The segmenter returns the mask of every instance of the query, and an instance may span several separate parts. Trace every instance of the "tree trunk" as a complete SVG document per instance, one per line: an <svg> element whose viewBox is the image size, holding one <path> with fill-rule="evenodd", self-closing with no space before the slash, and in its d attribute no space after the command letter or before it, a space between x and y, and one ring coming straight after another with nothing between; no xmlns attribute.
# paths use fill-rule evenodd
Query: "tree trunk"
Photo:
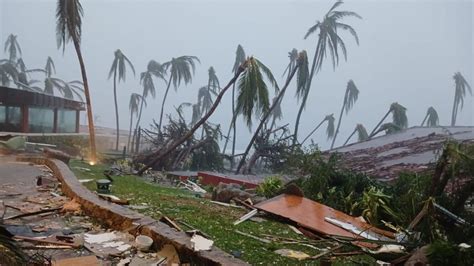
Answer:
<svg viewBox="0 0 474 266"><path fill-rule="evenodd" d="M451 126L455 126L456 122L457 111L456 98L455 96L453 104L452 115Z"/></svg>
<svg viewBox="0 0 474 266"><path fill-rule="evenodd" d="M134 149L134 145L136 137L136 133L141 119L142 112L144 100L144 93L142 93L141 101L140 105L140 109L139 113L135 127L135 128L132 140L131 151L135 150Z"/></svg>
<svg viewBox="0 0 474 266"><path fill-rule="evenodd" d="M373 130L369 136L369 139L373 137L375 135L376 131L387 117L391 112L392 111L390 108L389 110L379 122Z"/></svg>
<svg viewBox="0 0 474 266"><path fill-rule="evenodd" d="M114 102L115 106L116 124L116 141L115 150L118 150L119 138L119 119L118 104L117 100L116 83L116 72L117 70L115 68L114 73Z"/></svg>
<svg viewBox="0 0 474 266"><path fill-rule="evenodd" d="M428 117L428 113L427 113L422 122L420 126L423 127L425 123L425 121L426 121Z"/></svg>
<svg viewBox="0 0 474 266"><path fill-rule="evenodd" d="M303 145L306 140L311 137L312 134L314 134L315 130L316 132L318 128L319 130L319 127L326 121L325 117L308 135L300 144L301 145Z"/></svg>
<svg viewBox="0 0 474 266"><path fill-rule="evenodd" d="M234 164L235 146L235 140L236 132L235 123L237 115L235 112L235 83L233 84L232 95L232 119L227 133L226 138L222 152L224 155L225 153L230 136L231 131L233 128L233 133L232 150L232 154L230 162L231 162L231 169L232 169Z"/></svg>
<svg viewBox="0 0 474 266"><path fill-rule="evenodd" d="M226 140L224 144L224 146L222 152L223 153L225 153L228 143L228 141L230 137L231 131L235 122L236 118L236 114L234 112L232 118L231 123L228 130Z"/></svg>
<svg viewBox="0 0 474 266"><path fill-rule="evenodd" d="M192 127L190 131L189 131L183 136L174 142L167 148L163 152L159 151L154 153L155 159L142 168L137 174L142 175L146 170L154 165L164 157L166 156L184 142L191 137L200 126L206 122L208 118L212 115L217 108L221 100L225 93L230 87L235 82L246 66L241 65L238 70L233 77L226 86L226 87L221 90L214 103L208 112Z"/></svg>
<svg viewBox="0 0 474 266"><path fill-rule="evenodd" d="M286 83L279 93L276 100L274 101L269 109L264 115L260 121L260 122L251 139L243 155L235 172L237 175L240 171L245 162L246 156L247 156L257 137L261 129L272 112L278 104L281 99L283 96L298 68L298 66L296 66L293 70L291 74L289 79L287 79Z"/></svg>
<svg viewBox="0 0 474 266"><path fill-rule="evenodd" d="M346 145L355 133L356 133L357 129L354 129L354 130L347 139L344 143L343 146L347 146Z"/></svg>
<svg viewBox="0 0 474 266"><path fill-rule="evenodd" d="M133 114L131 111L130 117L130 121L129 132L127 146L127 150L130 154L130 145L132 133L133 116Z"/></svg>
<svg viewBox="0 0 474 266"><path fill-rule="evenodd" d="M257 161L260 157L260 154L257 150L250 158L248 162L244 168L243 170L243 174L250 174L252 169Z"/></svg>
<svg viewBox="0 0 474 266"><path fill-rule="evenodd" d="M340 127L343 114L348 95L348 91L346 88L346 90L343 103L340 114L338 121L338 123L336 129L331 145L330 149L333 149L337 136L339 132L339 129Z"/></svg>
<svg viewBox="0 0 474 266"><path fill-rule="evenodd" d="M96 151L95 136L95 129L93 120L92 109L90 94L88 82L86 72L85 65L82 56L79 43L76 37L74 35L72 36L74 45L79 62L83 81L84 91L86 102L88 122L89 133L90 153L90 160L95 163L97 159Z"/></svg>
<svg viewBox="0 0 474 266"><path fill-rule="evenodd" d="M165 92L165 94L163 98L161 109L160 118L158 126L158 132L161 132L161 130L163 115L165 102L169 91L172 79L171 76L168 82L167 88Z"/></svg>

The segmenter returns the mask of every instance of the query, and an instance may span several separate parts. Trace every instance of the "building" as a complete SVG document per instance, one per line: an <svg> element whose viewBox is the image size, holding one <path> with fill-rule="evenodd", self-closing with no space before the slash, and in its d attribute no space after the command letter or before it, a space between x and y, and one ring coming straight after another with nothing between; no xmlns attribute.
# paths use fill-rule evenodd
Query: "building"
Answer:
<svg viewBox="0 0 474 266"><path fill-rule="evenodd" d="M397 133L385 135L368 140L341 147L328 151L330 153L338 153L341 159L340 164L345 168L355 171L364 173L375 178L380 181L385 181L389 182L397 179L400 173L407 172L413 172L417 173L426 171L434 166L443 147L448 140L453 140L462 143L474 143L474 127L470 126L466 126L444 127L440 126L438 127L414 127L403 130Z"/></svg>
<svg viewBox="0 0 474 266"><path fill-rule="evenodd" d="M84 103L72 100L54 96L30 91L5 87L0 86L0 132L42 133L79 133L79 125L80 111L85 110Z"/></svg>

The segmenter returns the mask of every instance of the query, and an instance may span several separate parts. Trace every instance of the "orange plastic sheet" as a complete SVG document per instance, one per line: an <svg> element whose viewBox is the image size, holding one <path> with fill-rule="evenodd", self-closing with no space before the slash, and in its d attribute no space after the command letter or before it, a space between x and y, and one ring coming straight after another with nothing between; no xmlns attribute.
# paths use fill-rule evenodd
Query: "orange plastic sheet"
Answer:
<svg viewBox="0 0 474 266"><path fill-rule="evenodd" d="M257 209L283 217L289 219L303 227L308 228L323 235L341 236L361 239L362 237L352 232L335 225L325 220L325 217L336 219L343 222L351 224L363 231L370 232L392 238L394 237L393 233L380 229L374 227L369 224L359 220L351 216L327 206L303 197L293 195L283 194L255 205Z"/></svg>

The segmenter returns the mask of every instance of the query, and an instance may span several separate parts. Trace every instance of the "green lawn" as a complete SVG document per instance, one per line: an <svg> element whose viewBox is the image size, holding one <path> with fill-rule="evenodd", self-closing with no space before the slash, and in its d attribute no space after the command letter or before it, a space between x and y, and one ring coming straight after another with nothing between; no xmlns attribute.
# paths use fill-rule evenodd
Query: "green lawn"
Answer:
<svg viewBox="0 0 474 266"><path fill-rule="evenodd" d="M319 251L308 247L292 244L271 243L267 244L239 234L233 230L237 230L257 236L268 234L296 239L305 239L294 232L285 224L270 219L259 223L248 220L234 227L233 222L246 213L245 210L217 205L198 197L191 192L181 189L164 187L149 183L135 176L119 176L114 178L112 189L112 194L130 200L130 204L135 205L147 204L149 208L137 211L154 218L158 219L164 214L172 219L184 221L208 235L215 241L215 245L227 252L239 252L242 260L246 261L254 265L261 264L266 265L272 263L280 265L319 265L319 261L308 261L300 262L294 259L283 257L272 252L277 249L284 248L299 250L311 255L317 255ZM104 165L91 166L78 160L73 160L70 164L72 170L78 178L99 179L105 178L101 173L108 167ZM338 265L353 264L357 261L371 264L375 261L366 256L358 256L345 259L340 258L333 264ZM95 182L89 182L84 185L93 191L96 187ZM74 167L84 167L92 171L86 171L77 169ZM325 247L324 242L318 247Z"/></svg>

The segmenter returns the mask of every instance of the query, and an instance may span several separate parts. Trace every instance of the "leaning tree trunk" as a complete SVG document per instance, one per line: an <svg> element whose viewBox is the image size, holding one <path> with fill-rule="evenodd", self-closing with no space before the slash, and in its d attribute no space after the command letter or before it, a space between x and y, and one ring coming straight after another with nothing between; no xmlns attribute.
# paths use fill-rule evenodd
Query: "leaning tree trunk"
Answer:
<svg viewBox="0 0 474 266"><path fill-rule="evenodd" d="M317 51L316 51L314 56L310 75L306 87L306 92L304 96L300 106L295 124L294 134L293 141L293 147L297 143L298 133L299 126L302 113L305 107L306 102L309 95L309 92L314 74L315 74L315 70L317 57Z"/></svg>
<svg viewBox="0 0 474 266"><path fill-rule="evenodd" d="M336 129L331 145L330 149L333 149L337 136L339 132L339 130L341 123L342 118L345 107L346 102L348 95L348 90L346 89L345 95L343 103L340 114L338 121L338 123Z"/></svg>
<svg viewBox="0 0 474 266"><path fill-rule="evenodd" d="M116 83L116 70L115 68L114 75L114 102L115 106L116 124L116 141L115 150L118 150L119 138L119 119L118 104L117 100Z"/></svg>
<svg viewBox="0 0 474 266"><path fill-rule="evenodd" d="M180 145L190 138L201 125L205 123L210 116L214 113L226 91L230 88L231 85L235 83L240 74L244 71L246 65L241 65L237 71L234 76L224 88L220 92L212 106L209 110L187 133L177 140L175 141L167 148L161 153L161 149L153 154L154 159L144 167L138 171L137 175L142 175L146 170L154 165L164 157L168 155L175 149Z"/></svg>
<svg viewBox="0 0 474 266"><path fill-rule="evenodd" d="M379 122L376 126L372 131L370 135L369 134L369 139L373 137L375 135L376 131L380 126L383 122L388 116L391 112L392 110L390 109Z"/></svg>
<svg viewBox="0 0 474 266"><path fill-rule="evenodd" d="M354 130L349 136L344 143L343 146L346 146L349 141L353 136L356 132L357 130L357 128L355 129Z"/></svg>
<svg viewBox="0 0 474 266"><path fill-rule="evenodd" d="M161 132L161 130L163 115L165 102L169 91L172 79L171 76L168 82L167 88L165 92L165 94L163 98L161 109L160 118L158 126L158 132Z"/></svg>
<svg viewBox="0 0 474 266"><path fill-rule="evenodd" d="M310 135L313 135L320 127L326 120L325 118L309 133L308 136L299 144L302 145L303 145L306 140L312 136Z"/></svg>
<svg viewBox="0 0 474 266"><path fill-rule="evenodd" d="M280 101L289 85L298 68L298 66L296 66L293 70L290 76L287 80L286 83L282 89L279 93L275 101L274 101L269 109L264 115L260 121L260 122L251 139L243 155L235 172L237 175L240 171L245 162L246 156L247 156L257 137L260 131L268 118L272 112L276 107Z"/></svg>
<svg viewBox="0 0 474 266"><path fill-rule="evenodd" d="M236 129L235 124L237 116L236 112L235 111L235 83L233 84L232 95L232 119L226 137L225 143L222 152L224 155L227 148L228 141L229 141L231 130L233 131L232 151L231 162L231 168L233 168L234 162L235 148L236 140L235 142L236 133Z"/></svg>
<svg viewBox="0 0 474 266"><path fill-rule="evenodd" d="M144 98L144 93L142 93L141 101L140 105L140 109L139 113L135 127L134 133L132 139L132 143L130 152L132 152L134 149L134 145L136 137L136 133L140 122L143 108Z"/></svg>
<svg viewBox="0 0 474 266"><path fill-rule="evenodd" d="M420 126L423 127L429 115L428 113L427 113L422 122Z"/></svg>
<svg viewBox="0 0 474 266"><path fill-rule="evenodd" d="M96 152L95 133L95 129L93 120L92 109L90 94L88 82L86 72L85 66L80 48L79 42L76 36L74 34L72 37L77 56L79 61L83 83L87 109L88 124L89 132L90 154L90 160L95 163L97 158Z"/></svg>

